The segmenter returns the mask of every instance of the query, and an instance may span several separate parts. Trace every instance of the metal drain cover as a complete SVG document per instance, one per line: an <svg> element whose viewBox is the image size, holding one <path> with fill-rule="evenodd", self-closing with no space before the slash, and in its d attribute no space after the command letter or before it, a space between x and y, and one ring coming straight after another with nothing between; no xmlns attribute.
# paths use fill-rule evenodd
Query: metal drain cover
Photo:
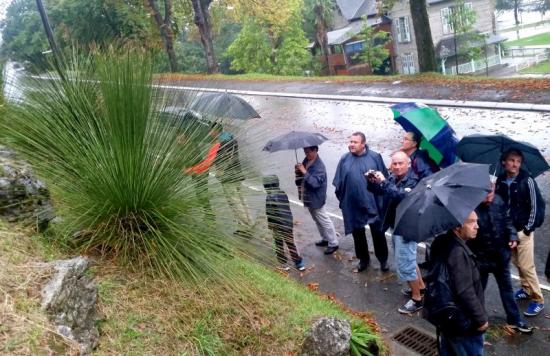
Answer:
<svg viewBox="0 0 550 356"><path fill-rule="evenodd" d="M409 326L396 333L393 337L394 340L401 345L423 356L438 356L437 346L437 342L435 338L428 334L413 327Z"/></svg>

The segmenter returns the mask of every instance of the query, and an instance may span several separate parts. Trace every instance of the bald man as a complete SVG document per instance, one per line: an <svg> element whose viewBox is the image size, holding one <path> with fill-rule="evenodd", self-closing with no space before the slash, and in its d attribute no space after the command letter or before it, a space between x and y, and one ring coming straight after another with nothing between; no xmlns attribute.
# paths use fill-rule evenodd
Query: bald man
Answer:
<svg viewBox="0 0 550 356"><path fill-rule="evenodd" d="M397 151L391 156L390 173L387 179L380 172L376 172L367 176L369 190L371 190L374 194L383 195L384 199L384 210L383 231L389 229L393 230L394 226L397 206L416 185L419 180L411 168L411 162L409 157L404 151ZM403 291L411 298L402 306L397 310L403 314L411 314L419 311L422 307L422 297L421 292L425 287L416 260L417 243L414 241L408 241L402 236L393 234L392 239L393 241L397 273L400 279L408 283L410 290Z"/></svg>

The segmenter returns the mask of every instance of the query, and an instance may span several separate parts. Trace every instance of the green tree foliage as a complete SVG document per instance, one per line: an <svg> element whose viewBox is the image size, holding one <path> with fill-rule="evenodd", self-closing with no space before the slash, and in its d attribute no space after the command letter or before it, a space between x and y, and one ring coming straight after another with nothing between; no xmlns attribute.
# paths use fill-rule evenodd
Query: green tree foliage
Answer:
<svg viewBox="0 0 550 356"><path fill-rule="evenodd" d="M376 30L375 28L368 25L366 21L365 21L361 31L357 37L363 40L363 50L358 55L361 60L369 65L372 72L380 68L389 55L389 50L385 47L391 40L391 36L389 32Z"/></svg>
<svg viewBox="0 0 550 356"><path fill-rule="evenodd" d="M324 58L325 67L329 69L324 71L332 75L333 68L328 66L329 58L328 60L329 52L327 33L330 29L334 11L335 11L335 4L333 0L305 0L304 5L304 17L305 21L304 28L309 38L317 44L321 49L322 54Z"/></svg>
<svg viewBox="0 0 550 356"><path fill-rule="evenodd" d="M480 58L484 47L479 45L484 43L484 37L475 31L474 30L474 25L476 21L476 13L473 8L466 5L464 0L458 0L453 7L451 7L449 23L452 27L453 35L453 41L455 56L455 64L458 69L459 56L468 59L475 59Z"/></svg>
<svg viewBox="0 0 550 356"><path fill-rule="evenodd" d="M311 56L306 49L307 43L304 32L300 24L300 19L298 16L294 16L289 25L289 29L283 35L283 41L275 56L275 62L274 70L276 74L287 75L303 75L303 71L310 62Z"/></svg>
<svg viewBox="0 0 550 356"><path fill-rule="evenodd" d="M70 47L76 43L84 48L100 46L114 42L137 42L146 47L161 48L160 40L154 39L159 36L154 34L151 24L140 0L49 0L46 5L51 24L57 41L62 48ZM23 61L27 60L35 64L45 64L42 52L49 49L36 6L35 0L13 0L7 10L5 19L0 25L3 39L2 53L14 60Z"/></svg>
<svg viewBox="0 0 550 356"><path fill-rule="evenodd" d="M231 68L239 71L259 73L271 73L273 70L273 65L270 59L273 51L269 45L269 39L267 34L261 26L257 22L252 19L248 19L245 23L241 31L233 43L229 47L225 55L232 57Z"/></svg>

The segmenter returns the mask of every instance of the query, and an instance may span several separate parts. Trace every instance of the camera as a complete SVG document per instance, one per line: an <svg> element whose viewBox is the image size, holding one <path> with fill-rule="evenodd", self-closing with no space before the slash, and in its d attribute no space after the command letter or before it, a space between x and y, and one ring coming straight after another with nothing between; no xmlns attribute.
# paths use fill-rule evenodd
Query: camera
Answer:
<svg viewBox="0 0 550 356"><path fill-rule="evenodd" d="M376 171L371 169L367 171L365 175L366 175L367 178L371 178L375 177L376 173Z"/></svg>

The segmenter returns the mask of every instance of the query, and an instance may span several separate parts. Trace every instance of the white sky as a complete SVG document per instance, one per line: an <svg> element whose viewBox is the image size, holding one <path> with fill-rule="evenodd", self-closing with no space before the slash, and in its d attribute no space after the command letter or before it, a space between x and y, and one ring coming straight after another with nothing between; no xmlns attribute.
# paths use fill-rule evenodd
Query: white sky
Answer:
<svg viewBox="0 0 550 356"><path fill-rule="evenodd" d="M6 10L8 6L11 2L13 0L0 0L0 20L4 18Z"/></svg>

